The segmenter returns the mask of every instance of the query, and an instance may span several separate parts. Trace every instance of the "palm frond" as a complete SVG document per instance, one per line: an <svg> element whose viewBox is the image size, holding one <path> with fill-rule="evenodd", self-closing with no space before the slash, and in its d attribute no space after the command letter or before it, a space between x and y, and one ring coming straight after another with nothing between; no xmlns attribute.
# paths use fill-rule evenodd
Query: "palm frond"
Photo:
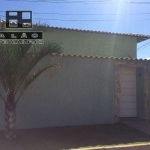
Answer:
<svg viewBox="0 0 150 150"><path fill-rule="evenodd" d="M46 70L52 67L58 67L58 64L54 62L53 62L49 64L47 64L47 65L43 67L38 69L34 74L30 75L27 76L24 80L22 84L21 92L19 96L16 101L16 104L24 92L35 79Z"/></svg>
<svg viewBox="0 0 150 150"><path fill-rule="evenodd" d="M0 45L0 76L2 79L4 81L7 81L7 83L5 83L5 87L7 85L8 89L9 88L16 85L16 79L20 65L22 60L25 56L27 52L30 49L31 45L15 45L11 44L13 45ZM3 82L1 82L3 83L5 82Z"/></svg>
<svg viewBox="0 0 150 150"><path fill-rule="evenodd" d="M10 78L11 72L11 64L9 62L9 57L6 57L9 55L6 55L10 52L6 51L5 50L4 46L0 45L0 80L5 88L6 90L6 88L9 89L11 88L10 83L9 85L10 80L11 76Z"/></svg>
<svg viewBox="0 0 150 150"><path fill-rule="evenodd" d="M40 45L22 44L18 45L12 44L4 45L0 45L0 81L3 85L4 88L6 92L9 90L14 90L14 96L15 96L25 79L28 75L33 69L37 64L40 61L47 55L53 53L61 53L63 49L59 44L50 42L48 40L46 43L46 40L42 46ZM33 31L49 31L49 25L45 24L38 22L40 23L35 24L33 28ZM1 29L2 31L5 29ZM26 29L27 31L29 30L27 29Z"/></svg>
<svg viewBox="0 0 150 150"><path fill-rule="evenodd" d="M16 86L16 90L15 92L16 94L23 81L26 77L36 65L37 63L47 55L53 53L61 53L62 51L62 47L56 43L46 42L41 48L37 49L35 48L37 47L32 47L31 51L30 49L30 54L29 52L21 63L20 68L17 79L18 79L18 86Z"/></svg>

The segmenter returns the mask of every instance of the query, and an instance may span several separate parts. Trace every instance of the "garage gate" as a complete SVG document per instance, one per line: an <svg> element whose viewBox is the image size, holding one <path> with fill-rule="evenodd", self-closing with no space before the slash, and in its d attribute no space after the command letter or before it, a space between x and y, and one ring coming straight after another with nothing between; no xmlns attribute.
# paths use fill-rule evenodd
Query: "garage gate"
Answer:
<svg viewBox="0 0 150 150"><path fill-rule="evenodd" d="M136 117L137 115L137 109L136 92L136 68L132 67L120 67L119 70L120 89L120 117Z"/></svg>

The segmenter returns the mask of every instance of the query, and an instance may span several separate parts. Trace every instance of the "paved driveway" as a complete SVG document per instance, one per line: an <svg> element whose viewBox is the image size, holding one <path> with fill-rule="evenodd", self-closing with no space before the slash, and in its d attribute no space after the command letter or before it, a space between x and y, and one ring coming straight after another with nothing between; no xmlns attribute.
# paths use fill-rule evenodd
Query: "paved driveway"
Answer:
<svg viewBox="0 0 150 150"><path fill-rule="evenodd" d="M121 122L129 126L134 128L147 134L150 135L150 122L148 121L142 120L144 119L134 118L121 118Z"/></svg>

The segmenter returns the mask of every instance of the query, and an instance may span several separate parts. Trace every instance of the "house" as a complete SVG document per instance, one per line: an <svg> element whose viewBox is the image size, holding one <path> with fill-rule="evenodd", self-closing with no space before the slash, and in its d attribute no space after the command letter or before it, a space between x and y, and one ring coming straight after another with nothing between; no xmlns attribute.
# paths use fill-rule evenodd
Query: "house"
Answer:
<svg viewBox="0 0 150 150"><path fill-rule="evenodd" d="M60 63L61 69L52 71L48 70L37 78L26 91L18 103L17 112L17 128L34 128L47 127L84 125L114 123L119 121L121 117L137 117L149 120L150 118L150 108L149 104L150 96L149 94L150 90L150 65L149 60L138 60L136 56L136 51L137 43L149 39L150 36L133 34L127 34L93 31L89 31L70 29L51 27L48 32L44 35L45 40L56 41L64 46L64 55L55 55L55 54L48 56L40 62L40 66L49 62L53 58L56 62ZM0 118L3 118L4 112L3 102L0 100ZM4 122L0 121L0 129L4 129ZM49 78L53 75L52 73L56 74L53 79Z"/></svg>
<svg viewBox="0 0 150 150"><path fill-rule="evenodd" d="M126 34L116 33L97 31L83 30L73 29L63 28L51 27L49 31L50 32L44 33L44 36L47 41L48 40L55 41L61 44L65 48L64 53L65 54L77 55L88 56L95 56L110 57L127 58L130 56L133 58L137 58L137 43L141 42L150 38L150 36L141 35L135 34Z"/></svg>

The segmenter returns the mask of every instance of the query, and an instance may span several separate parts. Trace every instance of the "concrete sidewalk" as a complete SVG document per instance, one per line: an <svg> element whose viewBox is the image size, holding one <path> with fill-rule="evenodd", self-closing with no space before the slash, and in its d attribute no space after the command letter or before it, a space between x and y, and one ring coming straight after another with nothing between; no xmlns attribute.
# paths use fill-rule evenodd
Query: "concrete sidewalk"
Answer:
<svg viewBox="0 0 150 150"><path fill-rule="evenodd" d="M147 134L150 135L150 122L148 121L142 120L144 119L134 118L121 118L121 122L129 126L134 128Z"/></svg>

